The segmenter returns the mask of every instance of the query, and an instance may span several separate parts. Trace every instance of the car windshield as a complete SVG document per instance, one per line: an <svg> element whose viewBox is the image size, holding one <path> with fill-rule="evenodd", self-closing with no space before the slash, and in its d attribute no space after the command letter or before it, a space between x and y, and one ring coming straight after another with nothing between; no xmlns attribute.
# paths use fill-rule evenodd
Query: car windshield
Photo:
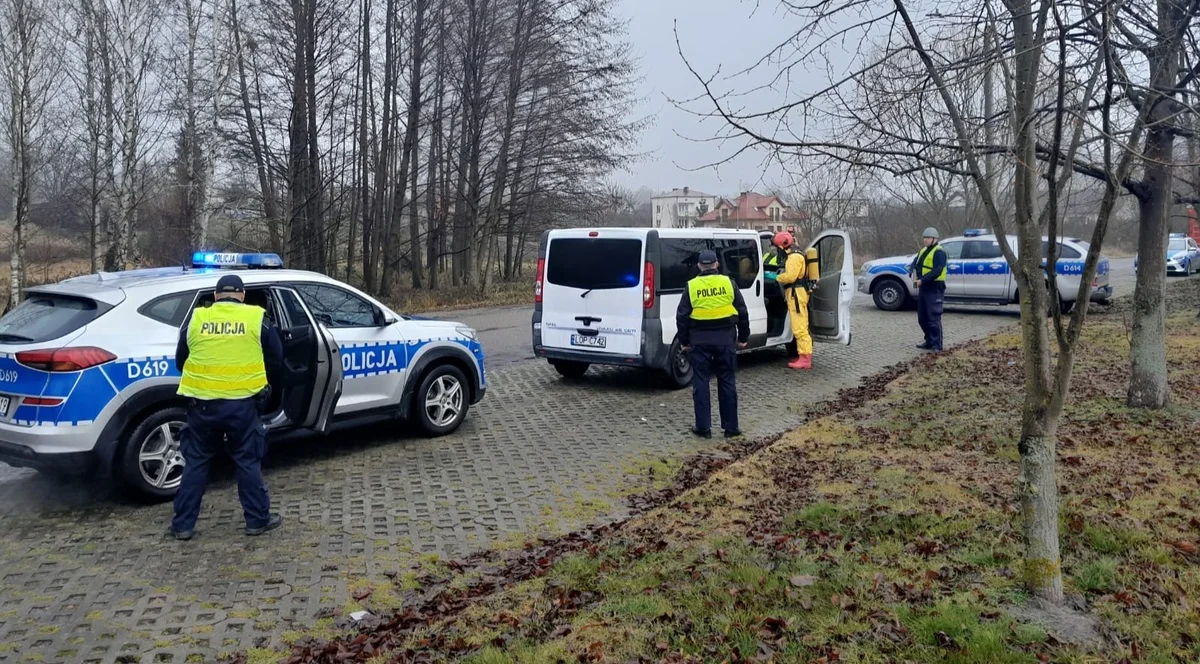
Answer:
<svg viewBox="0 0 1200 664"><path fill-rule="evenodd" d="M1170 239L1168 247L1168 251L1181 251L1187 248L1186 239Z"/></svg>
<svg viewBox="0 0 1200 664"><path fill-rule="evenodd" d="M547 254L546 279L549 284L580 289L615 289L636 287L641 283L642 263L642 242L638 239L559 238L551 240Z"/></svg>
<svg viewBox="0 0 1200 664"><path fill-rule="evenodd" d="M35 343L57 339L77 330L102 314L106 309L93 300L86 298L34 293L30 295L14 309L0 319L0 343Z"/></svg>

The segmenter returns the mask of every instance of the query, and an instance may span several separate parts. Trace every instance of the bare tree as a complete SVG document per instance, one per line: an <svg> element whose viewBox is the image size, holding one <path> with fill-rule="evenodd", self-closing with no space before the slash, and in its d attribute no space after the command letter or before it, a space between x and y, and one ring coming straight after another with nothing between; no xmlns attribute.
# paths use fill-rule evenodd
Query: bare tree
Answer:
<svg viewBox="0 0 1200 664"><path fill-rule="evenodd" d="M1063 594L1058 535L1058 493L1055 464L1056 433L1071 380L1075 350L1086 319L1087 306L1076 307L1066 319L1052 296L1058 292L1056 270L1043 270L1042 238L1060 233L1060 200L1074 175L1081 172L1105 182L1104 197L1095 221L1077 300L1087 303L1108 224L1120 189L1140 156L1136 149L1149 114L1147 105L1134 118L1119 110L1120 52L1109 39L1118 5L1109 1L1060 4L1030 0L1006 0L1001 4L963 5L918 25L904 0L874 3L822 3L807 7L788 5L807 25L774 53L798 53L800 60L786 61L775 82L786 86L788 74L835 41L875 39L877 46L845 76L838 76L819 93L764 110L732 111L711 80L698 76L713 114L750 146L763 146L783 160L821 156L899 176L932 169L970 180L994 232L1003 238L1014 229L1017 251L1000 242L1018 285L1024 355L1025 392L1018 449L1021 458L1019 485L1025 541L1024 581L1039 598L1059 603ZM922 135L930 127L889 121L889 109L923 96L933 99L948 129ZM1001 207L1001 195L987 165L989 158L1006 160L1013 175L1012 213ZM979 91L998 78L1005 102L993 113L975 111L978 97L985 108L996 103L992 91L962 95L963 90ZM791 130L791 117L802 113L808 121L802 135ZM1057 242L1048 242L1047 265L1058 265ZM890 66L886 88L872 72ZM822 133L812 131L814 117L824 120ZM1046 311L1053 313L1053 326L1045 325Z"/></svg>
<svg viewBox="0 0 1200 664"><path fill-rule="evenodd" d="M53 97L60 87L60 33L51 22L53 7L37 0L0 0L0 76L7 95L5 133L9 148L12 172L12 205L13 223L8 308L14 307L18 301L25 279L25 254L32 192L39 167L53 147L49 142L52 130L47 126Z"/></svg>

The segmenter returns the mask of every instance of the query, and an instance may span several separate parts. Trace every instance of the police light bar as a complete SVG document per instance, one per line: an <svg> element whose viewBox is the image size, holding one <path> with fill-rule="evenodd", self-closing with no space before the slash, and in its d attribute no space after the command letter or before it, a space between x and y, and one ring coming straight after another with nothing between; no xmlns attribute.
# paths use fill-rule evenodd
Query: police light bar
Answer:
<svg viewBox="0 0 1200 664"><path fill-rule="evenodd" d="M986 229L968 229L963 232L964 237L976 237L981 236L986 234Z"/></svg>
<svg viewBox="0 0 1200 664"><path fill-rule="evenodd" d="M232 253L210 252L194 252L192 260L192 268L217 268L234 269L241 268L245 269L282 268L284 263L279 255L272 253Z"/></svg>

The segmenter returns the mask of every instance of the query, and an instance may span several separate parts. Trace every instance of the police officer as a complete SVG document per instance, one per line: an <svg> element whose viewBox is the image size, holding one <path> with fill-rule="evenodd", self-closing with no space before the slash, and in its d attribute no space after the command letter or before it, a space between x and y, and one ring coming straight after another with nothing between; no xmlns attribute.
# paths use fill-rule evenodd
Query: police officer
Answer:
<svg viewBox="0 0 1200 664"><path fill-rule="evenodd" d="M923 350L943 351L942 313L943 313L947 259L945 251L938 243L939 234L936 228L930 227L923 232L923 248L917 255L910 267L910 273L915 275L914 280L918 290L918 321L926 339L916 347Z"/></svg>
<svg viewBox="0 0 1200 664"><path fill-rule="evenodd" d="M243 508L247 535L257 536L281 526L282 516L271 513L268 491L261 472L261 463L266 451L266 430L259 413L259 404L269 396L269 382L275 382L282 367L283 353L278 331L264 319L264 309L244 304L245 288L238 275L224 275L217 283L214 302L211 307L195 309L181 330L176 353L176 367L183 373L178 392L191 400L187 423L181 434L181 449L185 462L182 479L175 498L171 534L179 540L191 540L208 480L209 466L227 438L236 469L239 498Z"/></svg>
<svg viewBox="0 0 1200 664"><path fill-rule="evenodd" d="M703 438L711 438L711 403L709 389L710 380L715 374L717 381L720 422L726 438L742 435L738 425L736 384L735 379L736 349L746 348L750 333L748 312L740 291L730 277L720 274L716 252L704 249L698 256L700 274L688 282L686 292L677 309L677 326L679 343L687 353L693 372L692 380L695 421L692 433Z"/></svg>

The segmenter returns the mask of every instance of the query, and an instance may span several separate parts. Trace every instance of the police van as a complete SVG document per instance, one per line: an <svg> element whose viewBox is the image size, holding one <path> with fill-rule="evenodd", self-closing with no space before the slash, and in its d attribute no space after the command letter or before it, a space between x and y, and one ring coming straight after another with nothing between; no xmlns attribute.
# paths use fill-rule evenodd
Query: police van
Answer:
<svg viewBox="0 0 1200 664"><path fill-rule="evenodd" d="M198 253L194 254L191 266L94 274L27 289L24 301L0 319L0 462L63 474L109 474L135 494L150 499L169 499L179 486L183 465L178 436L186 420L186 401L175 394L181 377L173 359L181 326L191 310L211 304L217 279L228 270L237 269L246 286L245 303L265 309L266 317L279 328L284 352L283 384L274 386L264 419L269 429L326 432L332 422L382 416L401 416L414 422L426 435L445 435L457 429L486 391L484 354L474 330L461 324L399 315L361 291L318 273L286 270L277 254Z"/></svg>
<svg viewBox="0 0 1200 664"><path fill-rule="evenodd" d="M698 274L698 254L709 249L717 253L721 273L729 275L741 291L747 306L751 331L748 351L781 346L793 341L786 305L778 286L765 280L762 263L771 232L710 228L671 229L629 228L577 228L545 231L540 240L535 285L535 306L532 318L532 340L534 355L547 360L563 377L581 377L592 364L638 367L664 372L668 386L680 388L691 384L691 367L676 337L676 310L689 280ZM815 341L850 344L850 304L853 294L853 261L849 234L840 230L826 230L810 243L818 252L820 279L809 303L809 327Z"/></svg>
<svg viewBox="0 0 1200 664"><path fill-rule="evenodd" d="M940 242L947 259L945 302L949 304L990 305L1007 305L1019 302L1017 284L996 236L981 229L970 229L961 236L947 238ZM895 311L912 305L918 293L908 268L917 254L870 260L862 266L857 282L859 292L871 295L877 308L888 311ZM1065 314L1075 305L1089 245L1086 241L1073 238L1060 238L1056 265L1059 308ZM1109 260L1101 254L1089 299L1103 304L1111 299L1114 290L1109 283L1110 273ZM1042 263L1044 268L1048 255L1049 239L1044 237L1042 241ZM1015 236L1008 236L1007 241L1014 254L1019 253Z"/></svg>

